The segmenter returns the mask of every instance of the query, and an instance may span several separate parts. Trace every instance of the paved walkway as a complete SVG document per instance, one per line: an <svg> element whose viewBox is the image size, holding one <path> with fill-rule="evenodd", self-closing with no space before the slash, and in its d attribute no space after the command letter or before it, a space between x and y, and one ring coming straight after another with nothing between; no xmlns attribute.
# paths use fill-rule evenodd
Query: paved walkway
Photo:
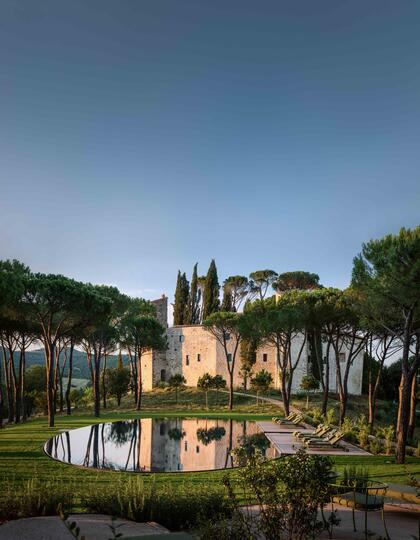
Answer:
<svg viewBox="0 0 420 540"><path fill-rule="evenodd" d="M258 396L258 400L265 401L281 407L283 406L283 402L279 399L261 396ZM252 397L256 399L257 399L257 396L253 394L249 394L244 392L239 392L235 391L234 394L235 395L247 397ZM291 406L290 405L290 410L293 411L297 411L297 409ZM229 391L225 390L222 392L229 393L227 392Z"/></svg>
<svg viewBox="0 0 420 540"><path fill-rule="evenodd" d="M39 517L20 519L8 522L0 526L0 540L74 540L74 536L69 531L61 519L55 516L49 516L47 517ZM76 514L68 516L68 523L76 522L80 529L80 536L85 536L86 540L108 540L112 535L110 527L112 523L110 516L98 514ZM118 526L117 532L122 534L124 539L132 539L160 535L169 535L169 530L156 523L137 523L122 519L116 519L113 525Z"/></svg>
<svg viewBox="0 0 420 540"><path fill-rule="evenodd" d="M385 517L388 531L391 540L407 540L419 538L419 515L392 505L385 505ZM340 525L333 528L332 540L365 540L364 527L364 512L355 511L357 532L353 531L352 513L350 508L346 508L334 505L337 510L337 515L341 520ZM368 512L368 529L373 535L369 538L386 538L384 528L381 517L381 512ZM323 539L329 539L329 533L325 532L319 537Z"/></svg>

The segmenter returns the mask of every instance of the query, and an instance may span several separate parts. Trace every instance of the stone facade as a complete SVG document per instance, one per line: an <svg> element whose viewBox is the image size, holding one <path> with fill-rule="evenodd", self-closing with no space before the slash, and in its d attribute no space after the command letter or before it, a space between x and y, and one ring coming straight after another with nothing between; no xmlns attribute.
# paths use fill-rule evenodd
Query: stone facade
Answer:
<svg viewBox="0 0 420 540"><path fill-rule="evenodd" d="M229 379L226 358L222 347L215 338L201 325L188 325L167 327L167 298L163 297L155 302L159 320L167 329L168 350L163 353L151 352L144 360L144 389L149 390L161 382L167 382L170 376L181 372L186 380L187 386L196 386L200 376L207 372L213 376L219 373L227 382ZM279 372L276 359L276 351L274 347L266 345L257 349L257 359L254 369L254 373L264 369L272 375L275 387L279 389L280 383ZM348 386L349 394L360 395L362 386L363 356L362 350L354 361L350 371ZM294 373L292 392L299 392L302 378L310 372L309 355L309 348L305 343L300 361ZM334 356L330 350L330 391L337 392L335 361ZM240 374L240 356L238 348L234 369L234 386L239 387L243 385L243 380ZM292 341L292 358L296 358L302 346L303 336L299 335ZM235 344L233 339L228 342L228 352L232 354ZM326 360L326 346L324 345L324 363ZM347 355L344 345L341 353Z"/></svg>

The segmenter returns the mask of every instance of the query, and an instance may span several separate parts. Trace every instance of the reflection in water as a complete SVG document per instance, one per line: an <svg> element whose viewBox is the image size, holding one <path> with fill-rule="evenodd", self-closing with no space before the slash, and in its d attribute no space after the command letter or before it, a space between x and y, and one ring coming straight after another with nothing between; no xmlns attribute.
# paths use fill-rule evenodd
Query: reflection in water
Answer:
<svg viewBox="0 0 420 540"><path fill-rule="evenodd" d="M51 457L67 463L102 469L112 469L124 471L150 472L199 471L234 467L232 450L240 446L245 446L248 452L255 447L265 454L267 458L274 458L278 455L265 436L254 422L227 420L191 419L155 419L148 418L134 420L97 424L65 432L50 439L45 445L45 450Z"/></svg>

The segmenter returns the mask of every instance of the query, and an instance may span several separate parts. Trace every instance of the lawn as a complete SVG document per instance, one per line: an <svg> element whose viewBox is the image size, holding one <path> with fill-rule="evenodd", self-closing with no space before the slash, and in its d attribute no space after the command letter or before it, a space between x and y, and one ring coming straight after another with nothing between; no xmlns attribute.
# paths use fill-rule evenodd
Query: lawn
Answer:
<svg viewBox="0 0 420 540"><path fill-rule="evenodd" d="M62 464L51 459L43 452L43 445L49 437L63 430L73 429L98 422L145 417L168 417L179 416L259 420L271 418L274 411L278 414L278 407L268 404L255 405L255 400L247 397L237 398L237 409L231 412L226 409L226 396L218 395L218 406L215 395L209 396L210 411L204 410L202 393L194 390L185 390L180 393L179 404L175 405L175 396L168 391L161 390L145 395L145 409L138 413L126 409L118 410L114 408L106 410L99 420L86 412L77 412L71 416L63 416L57 415L55 428L48 428L46 417L36 418L24 424L10 426L0 431L0 493L4 492L5 484L18 490L22 483L35 477L41 480L58 479L64 490L71 489L77 494L87 487L101 489L101 485L115 481L117 477L131 477L133 473L126 473L110 471L95 471ZM377 479L402 483L408 483L408 472L420 476L420 458L409 458L406 466L396 465L390 457L381 456L363 457L339 457L334 459L338 471L351 465L367 467L371 476ZM177 485L187 482L212 484L219 483L225 471L212 472L143 474L144 481ZM228 473L235 474L235 470Z"/></svg>

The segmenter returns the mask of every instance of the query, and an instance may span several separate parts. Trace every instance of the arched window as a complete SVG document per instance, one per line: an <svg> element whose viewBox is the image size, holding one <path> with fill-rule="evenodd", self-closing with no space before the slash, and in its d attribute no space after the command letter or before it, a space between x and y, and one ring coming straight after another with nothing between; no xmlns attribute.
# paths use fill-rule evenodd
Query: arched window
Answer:
<svg viewBox="0 0 420 540"><path fill-rule="evenodd" d="M163 369L161 371L161 380L163 383L166 379L166 371L167 370Z"/></svg>

